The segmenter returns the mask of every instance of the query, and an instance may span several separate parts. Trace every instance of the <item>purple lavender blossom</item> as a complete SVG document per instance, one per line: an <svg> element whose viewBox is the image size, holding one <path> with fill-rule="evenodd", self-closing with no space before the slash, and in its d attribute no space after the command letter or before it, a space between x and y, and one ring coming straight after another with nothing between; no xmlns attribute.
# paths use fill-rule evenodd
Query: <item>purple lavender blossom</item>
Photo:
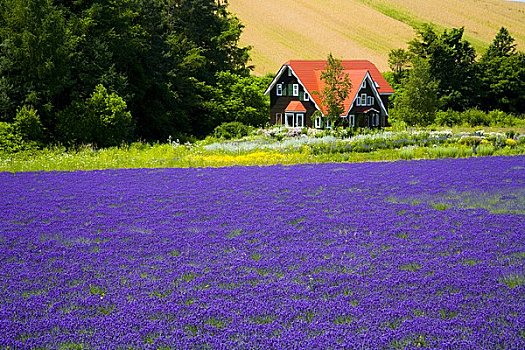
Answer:
<svg viewBox="0 0 525 350"><path fill-rule="evenodd" d="M497 157L451 160L203 169L115 170L111 171L0 174L0 349L57 348L294 349L391 348L525 349L525 157Z"/></svg>

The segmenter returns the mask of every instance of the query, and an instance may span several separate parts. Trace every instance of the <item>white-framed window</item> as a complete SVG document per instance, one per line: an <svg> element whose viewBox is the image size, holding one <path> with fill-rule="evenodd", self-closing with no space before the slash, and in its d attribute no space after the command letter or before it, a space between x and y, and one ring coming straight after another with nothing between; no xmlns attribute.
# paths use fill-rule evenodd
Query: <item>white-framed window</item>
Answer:
<svg viewBox="0 0 525 350"><path fill-rule="evenodd" d="M277 84L276 87L276 95L278 96L282 96L283 94L283 85L281 84Z"/></svg>
<svg viewBox="0 0 525 350"><path fill-rule="evenodd" d="M289 77L292 76L292 70L289 66L288 71L288 75Z"/></svg>
<svg viewBox="0 0 525 350"><path fill-rule="evenodd" d="M355 127L355 115L351 114L350 116L349 114L349 126L351 127Z"/></svg>
<svg viewBox="0 0 525 350"><path fill-rule="evenodd" d="M310 96L305 90L303 100L306 101L310 101Z"/></svg>
<svg viewBox="0 0 525 350"><path fill-rule="evenodd" d="M278 125L282 125L283 122L282 117L282 113L276 113L275 123Z"/></svg>
<svg viewBox="0 0 525 350"><path fill-rule="evenodd" d="M361 83L361 88L366 88L366 80L367 79L363 80L362 85Z"/></svg>
<svg viewBox="0 0 525 350"><path fill-rule="evenodd" d="M293 96L299 96L299 84L293 84Z"/></svg>
<svg viewBox="0 0 525 350"><path fill-rule="evenodd" d="M296 114L296 121L295 126L298 127L304 127L304 115L303 113L300 113Z"/></svg>
<svg viewBox="0 0 525 350"><path fill-rule="evenodd" d="M360 105L362 106L366 106L367 100L367 94L361 94L360 101Z"/></svg>
<svg viewBox="0 0 525 350"><path fill-rule="evenodd" d="M327 118L326 123L326 127L327 129L331 129L331 124L332 124L330 120L330 119Z"/></svg>
<svg viewBox="0 0 525 350"><path fill-rule="evenodd" d="M320 128L322 127L322 118L319 116L318 115L315 119L315 125L314 123L315 128L319 129Z"/></svg>
<svg viewBox="0 0 525 350"><path fill-rule="evenodd" d="M374 97L370 96L368 96L367 99L367 105L370 106L374 105L375 100Z"/></svg>
<svg viewBox="0 0 525 350"><path fill-rule="evenodd" d="M294 113L285 113L285 121L284 125L287 127L293 127L294 125Z"/></svg>

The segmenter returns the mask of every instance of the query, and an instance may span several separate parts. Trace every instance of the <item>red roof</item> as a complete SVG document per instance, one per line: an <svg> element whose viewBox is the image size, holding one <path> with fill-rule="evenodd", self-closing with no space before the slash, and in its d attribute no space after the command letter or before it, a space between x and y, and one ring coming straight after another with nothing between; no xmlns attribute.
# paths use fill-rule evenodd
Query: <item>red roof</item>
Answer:
<svg viewBox="0 0 525 350"><path fill-rule="evenodd" d="M303 104L299 101L291 101L288 105L285 110L285 112L305 112L307 111Z"/></svg>
<svg viewBox="0 0 525 350"><path fill-rule="evenodd" d="M368 72L377 85L376 88L379 94L391 94L395 92L382 75L374 64L367 60L342 60L342 64L344 68L344 72L348 74L353 87L344 103L345 111L348 111L356 95L360 89L360 85ZM292 60L284 64L290 67L310 94L311 97L324 114L327 112L326 107L322 105L318 92L322 91L324 84L320 78L321 72L326 69L327 61L323 60L314 61L298 60Z"/></svg>

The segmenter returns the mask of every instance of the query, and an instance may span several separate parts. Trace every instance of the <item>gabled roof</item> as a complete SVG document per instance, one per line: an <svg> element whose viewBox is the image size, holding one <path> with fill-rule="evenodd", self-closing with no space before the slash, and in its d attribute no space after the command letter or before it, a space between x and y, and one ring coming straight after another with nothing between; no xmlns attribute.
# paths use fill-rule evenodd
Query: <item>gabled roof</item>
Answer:
<svg viewBox="0 0 525 350"><path fill-rule="evenodd" d="M307 110L301 102L302 101L291 101L288 105L285 110L285 112L306 112Z"/></svg>
<svg viewBox="0 0 525 350"><path fill-rule="evenodd" d="M319 93L324 88L324 82L320 79L321 73L326 69L327 61L323 60L310 61L306 60L290 60L282 66L274 80L265 93L270 91L287 68L291 68L292 72L310 95L316 106L323 114L327 113L326 107L322 105ZM367 60L342 60L342 64L344 68L344 72L348 74L352 85L351 90L347 98L344 102L345 113L348 112L354 101L363 81L366 79L370 82L369 78L375 82L375 88L379 95L390 95L395 92L382 75L374 64Z"/></svg>

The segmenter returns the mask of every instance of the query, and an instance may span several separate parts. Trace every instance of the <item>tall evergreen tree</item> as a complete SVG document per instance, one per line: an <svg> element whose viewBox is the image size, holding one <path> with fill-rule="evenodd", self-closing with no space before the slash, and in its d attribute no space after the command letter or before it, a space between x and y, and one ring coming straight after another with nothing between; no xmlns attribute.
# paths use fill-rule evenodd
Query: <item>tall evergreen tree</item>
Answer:
<svg viewBox="0 0 525 350"><path fill-rule="evenodd" d="M63 105L61 98L63 93L71 84L70 60L71 44L63 14L50 0L5 0L0 3L0 118L7 120L12 120L16 114L16 110L24 105L31 105L39 111L44 126L52 131L54 122L53 116L55 111Z"/></svg>
<svg viewBox="0 0 525 350"><path fill-rule="evenodd" d="M393 73L394 84L398 85L401 81L407 74L411 65L411 54L403 49L396 49L389 52L388 62L389 66Z"/></svg>
<svg viewBox="0 0 525 350"><path fill-rule="evenodd" d="M428 60L431 75L439 82L438 96L444 108L450 108L456 110L464 110L468 108L476 106L479 102L479 81L475 62L476 52L469 42L463 39L464 28L455 28L448 31L446 30L440 35L436 34L432 27L428 25L418 32L418 37L409 43L409 51L416 56Z"/></svg>
<svg viewBox="0 0 525 350"><path fill-rule="evenodd" d="M497 34L486 52L481 58L479 63L481 80L482 85L481 90L483 98L483 108L487 110L496 109L508 112L521 113L525 113L525 54L517 51L515 41L506 28L502 27Z"/></svg>

